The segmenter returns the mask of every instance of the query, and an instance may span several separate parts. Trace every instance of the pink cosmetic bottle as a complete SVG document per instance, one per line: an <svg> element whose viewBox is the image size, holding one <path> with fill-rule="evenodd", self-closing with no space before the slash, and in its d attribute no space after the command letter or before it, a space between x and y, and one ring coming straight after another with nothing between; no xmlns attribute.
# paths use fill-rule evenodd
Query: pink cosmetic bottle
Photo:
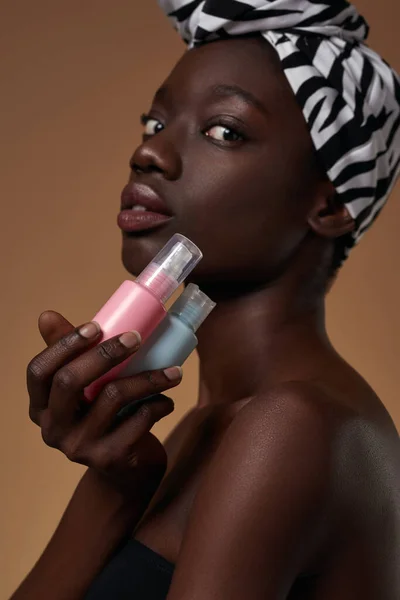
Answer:
<svg viewBox="0 0 400 600"><path fill-rule="evenodd" d="M135 281L126 280L122 284L93 318L101 326L103 333L99 343L109 338L127 331L134 330L139 331L143 342L147 339L167 314L164 304L195 267L202 258L202 254L198 247L187 238L180 234L175 234L142 272ZM86 399L90 401L94 399L105 384L116 378L129 361L131 356L85 388L84 393Z"/></svg>

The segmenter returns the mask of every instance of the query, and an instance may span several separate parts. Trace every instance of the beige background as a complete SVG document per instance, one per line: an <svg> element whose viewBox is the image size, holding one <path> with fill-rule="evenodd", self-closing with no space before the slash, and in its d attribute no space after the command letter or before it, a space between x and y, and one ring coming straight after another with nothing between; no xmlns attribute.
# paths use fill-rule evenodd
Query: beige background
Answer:
<svg viewBox="0 0 400 600"><path fill-rule="evenodd" d="M76 0L3 0L0 7L0 132L1 229L0 242L2 331L1 372L1 472L0 599L6 599L35 561L55 527L83 469L70 463L60 454L45 447L36 427L28 421L25 385L25 364L43 348L36 324L38 315L47 308L58 310L77 325L89 319L126 276L120 262L120 233L115 224L120 191L128 174L128 160L140 137L139 114L147 109L153 93L183 49L183 45L153 0L86 1ZM400 282L398 274L400 207L400 185L376 225L354 252L328 300L328 329L339 350L366 378L378 393L400 427L398 384ZM400 48L398 44L399 0L360 0L358 4L373 26L370 43L400 71ZM196 358L192 357L186 365L184 382L174 393L176 411L153 429L161 439L194 401L197 383Z"/></svg>

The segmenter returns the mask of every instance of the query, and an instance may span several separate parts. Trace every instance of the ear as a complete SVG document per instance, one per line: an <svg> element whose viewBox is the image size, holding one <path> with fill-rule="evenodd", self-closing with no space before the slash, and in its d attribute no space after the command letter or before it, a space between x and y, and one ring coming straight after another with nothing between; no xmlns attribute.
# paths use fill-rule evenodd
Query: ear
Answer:
<svg viewBox="0 0 400 600"><path fill-rule="evenodd" d="M314 205L308 217L308 223L312 230L318 235L322 237L333 239L337 238L351 232L355 226L355 222L348 211L345 205L338 201L338 197L332 183L329 181L323 183L318 191Z"/></svg>

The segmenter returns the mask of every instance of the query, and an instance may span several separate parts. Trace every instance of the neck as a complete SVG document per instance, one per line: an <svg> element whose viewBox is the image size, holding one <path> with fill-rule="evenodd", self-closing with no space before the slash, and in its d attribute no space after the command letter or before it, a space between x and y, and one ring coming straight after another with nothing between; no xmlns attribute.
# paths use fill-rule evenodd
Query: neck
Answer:
<svg viewBox="0 0 400 600"><path fill-rule="evenodd" d="M215 288L203 289L217 302L217 306L198 331L198 352L200 360L200 382L198 406L233 402L257 396L271 386L283 381L302 379L314 368L317 360L330 345L326 333L324 291L316 286L316 279L305 278L306 271L300 267L281 277L277 282L229 296L224 285L224 293Z"/></svg>

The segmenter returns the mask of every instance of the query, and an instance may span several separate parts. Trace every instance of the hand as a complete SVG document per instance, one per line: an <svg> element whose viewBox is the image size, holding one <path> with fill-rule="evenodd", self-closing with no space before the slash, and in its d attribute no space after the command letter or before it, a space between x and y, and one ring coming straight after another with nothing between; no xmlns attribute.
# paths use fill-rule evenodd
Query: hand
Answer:
<svg viewBox="0 0 400 600"><path fill-rule="evenodd" d="M173 401L159 393L181 382L181 371L180 367L144 373L108 382L90 405L84 399L83 388L137 351L140 342L132 331L96 344L101 335L100 326L94 322L76 328L58 313L46 310L39 318L39 329L48 347L31 360L27 369L27 385L30 398L30 418L41 428L42 436L46 444L63 452L71 461L86 465L106 477L109 482L125 493L137 492L138 484L144 485L146 481L154 488L154 479L161 481L166 469L167 457L163 444L149 432L154 423L172 412L174 408ZM120 410L132 402L152 395L134 413L121 421L116 419Z"/></svg>

